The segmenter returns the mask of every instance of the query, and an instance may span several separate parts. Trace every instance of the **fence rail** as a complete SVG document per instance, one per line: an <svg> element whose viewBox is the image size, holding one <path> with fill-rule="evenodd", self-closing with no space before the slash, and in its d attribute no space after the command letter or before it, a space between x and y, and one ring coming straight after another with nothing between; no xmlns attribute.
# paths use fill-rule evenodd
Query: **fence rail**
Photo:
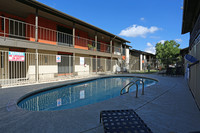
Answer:
<svg viewBox="0 0 200 133"><path fill-rule="evenodd" d="M44 82L64 80L69 79L69 77L76 76L76 75L83 76L83 77L95 74L104 73L102 74L110 73L114 73L120 70L119 67L124 66L117 60L113 60L105 58L84 57L68 55L49 54L41 53L18 52L14 51L6 51L0 50L0 86L9 86L29 84L39 82Z"/></svg>

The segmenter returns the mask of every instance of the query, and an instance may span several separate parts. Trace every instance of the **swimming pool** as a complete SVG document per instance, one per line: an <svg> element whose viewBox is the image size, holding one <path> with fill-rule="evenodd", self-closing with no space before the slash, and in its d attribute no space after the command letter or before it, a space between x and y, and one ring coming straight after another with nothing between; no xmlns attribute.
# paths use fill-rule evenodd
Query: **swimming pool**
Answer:
<svg viewBox="0 0 200 133"><path fill-rule="evenodd" d="M32 111L41 111L56 110L60 110L74 108L95 103L109 99L113 98L120 95L120 92L123 87L131 81L134 81L138 79L142 79L145 85L145 87L148 86L155 84L157 81L151 79L134 77L107 77L105 78L100 78L93 80L75 84L70 84L60 87L54 89L52 88L49 90L37 93L33 93L28 96L24 97L23 99L18 102L18 106L24 109ZM135 91L135 85L134 85L130 88L130 92ZM139 85L138 88L141 89L143 85Z"/></svg>

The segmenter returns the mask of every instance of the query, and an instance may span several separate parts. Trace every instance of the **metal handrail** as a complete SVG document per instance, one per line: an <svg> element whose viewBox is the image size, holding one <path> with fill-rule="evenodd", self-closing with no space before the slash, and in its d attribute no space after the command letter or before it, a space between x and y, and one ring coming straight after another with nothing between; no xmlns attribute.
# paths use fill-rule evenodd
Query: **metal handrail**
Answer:
<svg viewBox="0 0 200 133"><path fill-rule="evenodd" d="M142 81L142 95L144 95L144 81L141 79L139 79L135 81L136 85L138 81Z"/></svg>
<svg viewBox="0 0 200 133"><path fill-rule="evenodd" d="M138 86L135 81L132 81L128 83L125 87L121 89L120 94L122 95L130 92L129 91L129 90L131 86L135 84L136 86L136 99L138 96ZM129 86L127 91L124 93L121 92L128 86Z"/></svg>

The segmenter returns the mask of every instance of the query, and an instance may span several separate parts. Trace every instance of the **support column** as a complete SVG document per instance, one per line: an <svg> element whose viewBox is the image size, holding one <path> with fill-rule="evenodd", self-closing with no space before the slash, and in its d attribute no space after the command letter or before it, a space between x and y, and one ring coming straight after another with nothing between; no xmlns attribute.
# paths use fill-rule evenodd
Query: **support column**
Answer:
<svg viewBox="0 0 200 133"><path fill-rule="evenodd" d="M73 47L75 47L75 23L73 23Z"/></svg>
<svg viewBox="0 0 200 133"><path fill-rule="evenodd" d="M35 42L38 42L38 9L36 9L35 20Z"/></svg>
<svg viewBox="0 0 200 133"><path fill-rule="evenodd" d="M143 64L144 68L142 69L146 70L146 55L142 55L144 56L144 66Z"/></svg>
<svg viewBox="0 0 200 133"><path fill-rule="evenodd" d="M35 52L35 80L38 84L39 76L39 64L38 61L39 63L38 56L38 49L36 49ZM36 9L35 18L35 42L38 42L38 9Z"/></svg>
<svg viewBox="0 0 200 133"><path fill-rule="evenodd" d="M142 54L140 54L140 71L142 71Z"/></svg>
<svg viewBox="0 0 200 133"><path fill-rule="evenodd" d="M97 43L98 41L97 32L95 32L95 42L96 52L97 50Z"/></svg>
<svg viewBox="0 0 200 133"><path fill-rule="evenodd" d="M75 77L75 53L73 53L73 74Z"/></svg>
<svg viewBox="0 0 200 133"><path fill-rule="evenodd" d="M112 42L113 42L111 38L110 43L110 47L111 59L111 72L113 72L112 59L113 54L112 51Z"/></svg>
<svg viewBox="0 0 200 133"><path fill-rule="evenodd" d="M96 56L96 75L97 73L97 54Z"/></svg>

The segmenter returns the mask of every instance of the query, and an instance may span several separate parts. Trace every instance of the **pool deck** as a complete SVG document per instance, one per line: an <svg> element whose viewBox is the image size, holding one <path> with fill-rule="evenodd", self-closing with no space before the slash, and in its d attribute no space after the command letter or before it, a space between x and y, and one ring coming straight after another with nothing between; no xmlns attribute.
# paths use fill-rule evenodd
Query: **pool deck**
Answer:
<svg viewBox="0 0 200 133"><path fill-rule="evenodd" d="M16 105L16 101L22 96L28 93L47 87L60 84L72 82L71 81L50 83L46 84L41 84L26 86L7 88L0 89L0 132L5 133L9 133L13 132L18 133L37 133L41 132L52 133L80 133L78 132L87 133L103 133L103 129L102 124L99 123L99 115L101 110L126 109L134 109L137 113L151 129L154 133L184 133L196 131L200 131L200 111L197 106L189 89L186 82L183 77L175 77L163 76L155 74L130 74L136 76L141 76L153 78L160 81L155 85L145 88L145 95L141 95L141 91L139 91L139 97L135 99L135 94L134 92L101 102L95 104L84 106L79 108L63 110L59 111L39 111L41 112L28 111L21 109ZM81 81L80 79L76 81Z"/></svg>

